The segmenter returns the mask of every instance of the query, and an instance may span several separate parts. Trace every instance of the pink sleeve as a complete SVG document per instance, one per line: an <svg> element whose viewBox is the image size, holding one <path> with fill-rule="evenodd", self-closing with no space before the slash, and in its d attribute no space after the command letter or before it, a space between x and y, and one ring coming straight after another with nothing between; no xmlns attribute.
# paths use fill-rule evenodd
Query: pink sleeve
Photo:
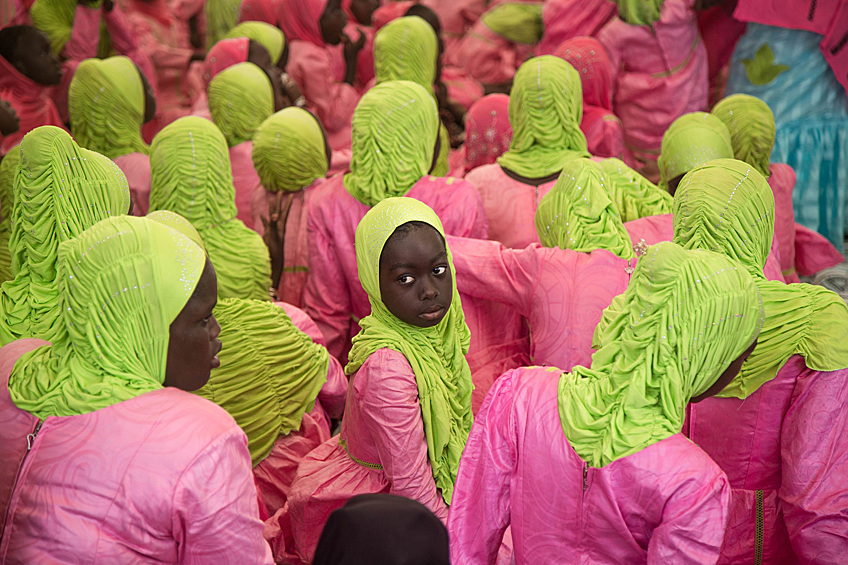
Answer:
<svg viewBox="0 0 848 565"><path fill-rule="evenodd" d="M822 235L796 222L795 227L795 263L798 274L802 276L811 276L821 270L837 265L845 260L841 253Z"/></svg>
<svg viewBox="0 0 848 565"><path fill-rule="evenodd" d="M622 33L626 31L627 25L617 17L613 17L597 34L598 41L602 43L606 49L610 59L613 76L613 84L615 84L615 80L621 64L621 50L623 46L618 40L626 41L627 35Z"/></svg>
<svg viewBox="0 0 848 565"><path fill-rule="evenodd" d="M590 130L585 132L589 146L590 153L594 156L608 158L616 158L624 160L624 144L622 124L618 118L612 114L608 114L601 119L596 121Z"/></svg>
<svg viewBox="0 0 848 565"><path fill-rule="evenodd" d="M192 50L175 47L171 47L159 42L153 33L150 24L141 17L130 18L133 24L133 31L138 41L139 48L144 52L149 55L150 59L157 69L177 69L187 73L190 59L192 55Z"/></svg>
<svg viewBox="0 0 848 565"><path fill-rule="evenodd" d="M270 548L263 538L263 525L260 520L256 486L251 471L251 462L245 434L234 425L230 430L208 445L184 472L174 494L172 525L174 538L179 546L179 562L200 564L273 563Z"/></svg>
<svg viewBox="0 0 848 565"><path fill-rule="evenodd" d="M100 36L100 8L91 8L81 4L77 4L74 17L72 34L61 52L65 59L80 61L84 59L96 57Z"/></svg>
<svg viewBox="0 0 848 565"><path fill-rule="evenodd" d="M666 503L663 511L662 522L652 533L648 547L647 565L660 565L669 563L698 565L717 562L718 560L729 516L731 489L726 476L717 466L713 465L714 470L710 481L708 470L698 476L683 483Z"/></svg>
<svg viewBox="0 0 848 565"><path fill-rule="evenodd" d="M462 293L508 305L525 317L529 317L533 299L544 261L543 249L537 244L533 244L524 250L512 250L495 241L468 239L448 236L448 243L453 257L458 289Z"/></svg>
<svg viewBox="0 0 848 565"><path fill-rule="evenodd" d="M413 499L425 505L443 521L447 519L448 509L434 481L429 460L415 377L409 364L401 354L390 350L382 349L372 354L353 379L367 378L362 391L362 422L369 429L387 479L391 484L390 493Z"/></svg>
<svg viewBox="0 0 848 565"><path fill-rule="evenodd" d="M510 478L516 467L516 439L515 420L512 416L512 372L508 372L495 382L476 417L459 466L448 524L451 546L451 558L454 563L473 564L494 564L504 534L510 522Z"/></svg>
<svg viewBox="0 0 848 565"><path fill-rule="evenodd" d="M332 63L326 52L322 49L310 45L301 47L300 56L289 63L289 73L297 83L303 95L316 112L326 130L331 133L339 132L349 125L355 108L359 100L359 95L354 87L346 83L335 81Z"/></svg>
<svg viewBox="0 0 848 565"><path fill-rule="evenodd" d="M782 481L779 494L792 546L802 563L831 564L844 563L848 552L848 369L829 372L805 371L797 381L790 407L784 419L781 438Z"/></svg>
<svg viewBox="0 0 848 565"><path fill-rule="evenodd" d="M520 63L516 59L516 54L510 43L490 30L482 21L478 21L466 34L464 38L457 44L456 55L459 63L473 78L484 84L497 84L511 81Z"/></svg>

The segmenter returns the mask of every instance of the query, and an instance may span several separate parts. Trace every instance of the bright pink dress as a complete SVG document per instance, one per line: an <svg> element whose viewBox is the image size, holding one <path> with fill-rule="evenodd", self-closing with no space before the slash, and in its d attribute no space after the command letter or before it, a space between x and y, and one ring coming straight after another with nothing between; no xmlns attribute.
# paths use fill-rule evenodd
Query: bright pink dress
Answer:
<svg viewBox="0 0 848 565"><path fill-rule="evenodd" d="M329 439L302 460L289 494L288 505L266 523L266 535L278 561L309 563L324 525L330 514L357 494L388 493L407 497L422 503L444 521L447 517L447 507L435 485L429 461L415 375L405 357L394 350L380 349L370 356L351 378L345 413L340 434Z"/></svg>
<svg viewBox="0 0 848 565"><path fill-rule="evenodd" d="M19 130L7 136L0 136L0 155L4 155L15 146L19 144L22 138L31 130L44 125L52 125L65 129L63 122L53 101L50 97L50 89L31 80L22 74L6 59L0 56L0 98L8 102L15 111L19 119Z"/></svg>
<svg viewBox="0 0 848 565"><path fill-rule="evenodd" d="M135 152L116 157L114 161L123 172L127 179L133 204L133 216L145 216L149 209L149 196L151 188L151 174L149 161L149 157L142 153Z"/></svg>
<svg viewBox="0 0 848 565"><path fill-rule="evenodd" d="M725 472L733 489L730 518L719 563L746 565L756 563L757 539L761 539L762 563L802 563L833 564L844 563L848 554L848 423L848 369L826 372L810 371L801 356L792 356L776 376L744 400L732 398L712 398L688 407L687 435L713 458ZM757 535L758 523L762 528L762 539Z"/></svg>
<svg viewBox="0 0 848 565"><path fill-rule="evenodd" d="M607 0L549 0L543 5L542 16L544 27L544 34L541 40L537 45L535 51L536 56L555 54L558 48L565 40L583 36L593 37L617 14L617 8L614 2Z"/></svg>
<svg viewBox="0 0 848 565"><path fill-rule="evenodd" d="M448 521L453 563L468 565L494 563L505 528L511 526L515 563L657 564L666 563L701 565L717 562L730 502L730 488L723 472L696 446L679 433L601 468L591 468L575 453L564 434L559 418L557 390L560 374L541 368L520 368L507 373L497 381L476 419L461 460Z"/></svg>
<svg viewBox="0 0 848 565"><path fill-rule="evenodd" d="M248 140L230 148L229 153L235 191L235 201L237 209L237 218L250 228L255 230L254 219L252 212L251 203L254 192L261 184L253 164L252 155L252 141Z"/></svg>
<svg viewBox="0 0 848 565"><path fill-rule="evenodd" d="M494 32L485 25L482 20L478 20L454 48L456 64L462 68L473 78L483 84L498 84L511 82L517 69L532 53L532 46L518 45L511 42Z"/></svg>
<svg viewBox="0 0 848 565"><path fill-rule="evenodd" d="M685 113L706 110L708 102L707 54L699 34L696 15L691 8L692 0L664 0L660 20L652 26L632 26L615 17L596 36L607 48L614 68L617 72L613 108L623 125L626 148L638 162L656 161L664 132L674 120Z"/></svg>
<svg viewBox="0 0 848 565"><path fill-rule="evenodd" d="M800 224L795 223L795 266L798 274L802 276L811 276L824 269L837 265L845 260L841 253L825 238L819 233Z"/></svg>
<svg viewBox="0 0 848 565"><path fill-rule="evenodd" d="M0 562L5 563L178 563L273 563L269 547L263 539L256 489L252 478L246 436L229 415L217 405L192 394L171 387L152 391L88 414L45 419L33 440L39 419L13 405L8 390L9 375L20 354L47 343L40 340L19 340L0 350L0 514L2 535Z"/></svg>

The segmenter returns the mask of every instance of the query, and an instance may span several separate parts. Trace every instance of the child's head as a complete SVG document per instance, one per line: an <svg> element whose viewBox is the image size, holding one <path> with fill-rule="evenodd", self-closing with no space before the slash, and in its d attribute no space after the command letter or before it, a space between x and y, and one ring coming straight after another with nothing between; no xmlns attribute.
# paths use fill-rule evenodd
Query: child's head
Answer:
<svg viewBox="0 0 848 565"><path fill-rule="evenodd" d="M15 69L28 78L39 84L47 86L59 84L62 77L62 69L60 61L52 50L49 39L45 33L31 26L12 26L0 30L0 55L8 61Z"/></svg>
<svg viewBox="0 0 848 565"><path fill-rule="evenodd" d="M380 7L380 0L349 0L349 10L358 23L363 25L370 26L372 22L373 13Z"/></svg>
<svg viewBox="0 0 848 565"><path fill-rule="evenodd" d="M659 186L674 194L682 176L691 170L713 159L733 158L733 151L729 131L719 118L711 114L700 112L694 112L681 116L672 123L664 134L661 145L661 151L658 162L661 178Z"/></svg>
<svg viewBox="0 0 848 565"><path fill-rule="evenodd" d="M19 119L14 109L7 101L0 99L0 135L7 136L12 134L18 131L20 126Z"/></svg>
<svg viewBox="0 0 848 565"><path fill-rule="evenodd" d="M327 44L334 45L341 43L344 29L347 24L347 17L341 7L341 0L328 0L324 10L319 20L322 37Z"/></svg>
<svg viewBox="0 0 848 565"><path fill-rule="evenodd" d="M725 98L716 104L711 113L719 118L728 128L735 158L748 163L755 167L761 175L767 178L770 176L769 163L775 141L776 129L773 113L767 104L759 98L744 94L735 94Z"/></svg>

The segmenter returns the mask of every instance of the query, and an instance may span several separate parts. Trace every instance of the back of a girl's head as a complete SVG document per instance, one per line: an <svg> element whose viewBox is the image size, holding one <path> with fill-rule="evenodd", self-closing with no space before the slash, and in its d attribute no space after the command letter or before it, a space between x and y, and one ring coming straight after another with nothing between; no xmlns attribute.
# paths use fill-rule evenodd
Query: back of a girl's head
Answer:
<svg viewBox="0 0 848 565"><path fill-rule="evenodd" d="M59 84L62 77L62 68L58 58L51 48L50 41L45 33L35 27L24 25L7 27L0 30L0 56L6 60L22 74L37 83L46 86Z"/></svg>
<svg viewBox="0 0 848 565"><path fill-rule="evenodd" d="M413 16L406 16L392 21L377 32L374 41L374 65L377 83L394 80L407 80L415 82L426 88L431 88L436 77L437 67L438 45L437 37L431 26L421 18Z"/></svg>
<svg viewBox="0 0 848 565"><path fill-rule="evenodd" d="M465 147L466 165L467 171L486 164L494 164L499 157L509 149L513 133L508 114L509 98L506 94L490 94L478 100L469 108L466 118L466 132Z"/></svg>
<svg viewBox="0 0 848 565"><path fill-rule="evenodd" d="M715 115L703 112L691 112L676 119L663 135L658 163L661 176L660 186L667 189L669 182L712 159L734 158L729 130Z"/></svg>
<svg viewBox="0 0 848 565"><path fill-rule="evenodd" d="M403 16L416 16L425 20L433 29L437 35L441 34L441 23L437 13L431 8L423 4L413 4L406 12Z"/></svg>
<svg viewBox="0 0 848 565"><path fill-rule="evenodd" d="M330 156L327 150L326 137L318 118L302 108L288 107L268 117L259 127L254 134L252 150L253 163L262 185L267 190L275 192L293 192L309 186L318 178L327 176Z"/></svg>
<svg viewBox="0 0 848 565"><path fill-rule="evenodd" d="M570 64L578 71L581 82L584 103L588 105L599 106L611 111L612 105L612 90L613 72L611 62L604 46L597 39L590 37L575 37L565 41L560 45L555 54Z"/></svg>
<svg viewBox="0 0 848 565"><path fill-rule="evenodd" d="M230 148L251 139L255 131L274 110L274 97L272 85L264 70L249 62L244 62L232 66L222 71L211 80L208 89L209 108L213 120L224 135Z"/></svg>
<svg viewBox="0 0 848 565"><path fill-rule="evenodd" d="M734 94L723 99L716 104L711 113L719 118L728 129L735 158L750 164L755 167L766 179L770 175L769 168L770 158L775 141L776 129L773 113L767 104L759 98L744 94Z"/></svg>

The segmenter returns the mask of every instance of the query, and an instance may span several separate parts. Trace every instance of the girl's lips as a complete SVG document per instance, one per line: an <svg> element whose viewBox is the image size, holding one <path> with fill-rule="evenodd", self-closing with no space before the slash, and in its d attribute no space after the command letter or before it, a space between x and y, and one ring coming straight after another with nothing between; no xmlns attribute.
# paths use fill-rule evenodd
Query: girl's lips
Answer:
<svg viewBox="0 0 848 565"><path fill-rule="evenodd" d="M219 368L221 363L218 355L222 349L222 342L219 340L217 340L217 348L216 352L211 361L211 367L214 369Z"/></svg>
<svg viewBox="0 0 848 565"><path fill-rule="evenodd" d="M436 306L429 308L419 314L419 317L425 320L433 320L437 319L441 316L445 309L441 306Z"/></svg>

